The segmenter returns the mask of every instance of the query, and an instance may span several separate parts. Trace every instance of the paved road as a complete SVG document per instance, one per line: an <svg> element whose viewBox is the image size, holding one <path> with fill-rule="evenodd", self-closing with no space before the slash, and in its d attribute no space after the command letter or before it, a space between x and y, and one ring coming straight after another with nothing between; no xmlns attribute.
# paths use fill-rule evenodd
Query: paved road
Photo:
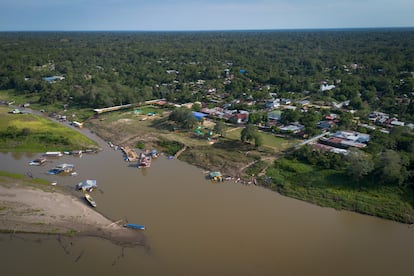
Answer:
<svg viewBox="0 0 414 276"><path fill-rule="evenodd" d="M302 142L295 146L297 148L312 142L318 140L320 138L330 134L330 132L325 132L321 134L313 137Z"/></svg>

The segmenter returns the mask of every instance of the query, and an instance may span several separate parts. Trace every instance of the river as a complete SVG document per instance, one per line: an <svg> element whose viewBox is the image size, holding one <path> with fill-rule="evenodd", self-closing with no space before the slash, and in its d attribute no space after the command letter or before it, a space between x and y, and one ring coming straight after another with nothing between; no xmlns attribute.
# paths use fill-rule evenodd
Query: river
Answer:
<svg viewBox="0 0 414 276"><path fill-rule="evenodd" d="M108 241L95 238L65 238L58 239L54 236L0 234L1 275L122 275L351 275L414 275L414 267L411 262L414 245L414 228L399 223L330 208L323 208L282 196L269 190L252 185L237 184L233 182L213 183L205 179L202 171L194 166L162 156L152 162L151 168L137 169L134 164L123 161L121 152L112 149L101 141L102 151L96 154L85 154L81 157L64 156L39 167L29 167L28 162L39 155L8 153L0 154L0 170L21 173L29 172L35 177L45 178L73 191L76 183L86 179L96 179L100 189L92 193L98 205L97 210L109 218L145 225L150 247L122 248ZM51 176L44 173L49 169L63 162L74 163L78 176Z"/></svg>

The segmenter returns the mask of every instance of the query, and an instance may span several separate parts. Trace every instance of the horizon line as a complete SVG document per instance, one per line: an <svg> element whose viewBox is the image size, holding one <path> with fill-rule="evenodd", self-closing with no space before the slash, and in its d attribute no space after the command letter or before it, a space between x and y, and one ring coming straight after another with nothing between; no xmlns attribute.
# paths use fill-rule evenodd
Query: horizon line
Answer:
<svg viewBox="0 0 414 276"><path fill-rule="evenodd" d="M414 29L414 26L389 26L387 27L323 27L319 28L315 27L306 28L274 28L252 29L202 29L196 30L186 29L168 30L170 29L161 30L163 29L145 30L139 30L117 29L111 30L99 29L95 30L91 29L87 30L75 30L77 29L69 30L58 30L60 29L52 30L54 29L48 30L0 30L0 33L11 32L148 32L198 32L231 32L268 31L320 31L327 30L325 31L334 30L368 30L401 29Z"/></svg>

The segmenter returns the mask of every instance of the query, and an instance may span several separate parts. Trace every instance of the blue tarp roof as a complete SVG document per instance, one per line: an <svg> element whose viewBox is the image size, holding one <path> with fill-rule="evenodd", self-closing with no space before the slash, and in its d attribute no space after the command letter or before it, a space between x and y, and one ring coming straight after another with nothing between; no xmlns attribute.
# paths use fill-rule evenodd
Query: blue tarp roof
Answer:
<svg viewBox="0 0 414 276"><path fill-rule="evenodd" d="M198 120L199 120L209 115L207 115L207 114L199 112L194 111L192 112L194 117Z"/></svg>
<svg viewBox="0 0 414 276"><path fill-rule="evenodd" d="M52 77L44 77L43 79L49 82L53 81L57 79L55 76L50 76Z"/></svg>

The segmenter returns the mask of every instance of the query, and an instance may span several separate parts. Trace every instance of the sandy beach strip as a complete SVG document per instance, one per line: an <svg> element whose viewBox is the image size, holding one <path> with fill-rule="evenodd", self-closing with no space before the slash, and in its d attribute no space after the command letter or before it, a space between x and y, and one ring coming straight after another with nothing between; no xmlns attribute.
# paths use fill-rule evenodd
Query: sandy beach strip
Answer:
<svg viewBox="0 0 414 276"><path fill-rule="evenodd" d="M77 198L71 195L56 191L47 192L42 190L24 186L17 183L7 183L7 185L0 183L0 230L3 232L21 232L57 234L95 236L128 246L139 245L146 245L145 235L141 232L125 228L117 223L112 221L96 211L84 202Z"/></svg>

